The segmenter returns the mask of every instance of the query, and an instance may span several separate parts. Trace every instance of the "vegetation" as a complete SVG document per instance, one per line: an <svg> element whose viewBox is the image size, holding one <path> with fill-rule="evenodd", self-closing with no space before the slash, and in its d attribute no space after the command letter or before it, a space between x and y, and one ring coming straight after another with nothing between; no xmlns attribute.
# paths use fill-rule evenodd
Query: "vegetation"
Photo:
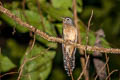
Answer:
<svg viewBox="0 0 120 80"><path fill-rule="evenodd" d="M66 73L64 69L62 54L61 44L57 43L50 42L44 39L37 35L35 35L35 32L31 32L26 28L14 21L6 15L2 13L0 13L0 78L3 80L15 80L20 78L22 80L67 80L71 79ZM120 31L119 33L120 27L120 9L119 4L120 6L120 1L118 0L102 0L98 1L94 0L75 0L77 1L77 5L78 25L80 29L80 33L81 41L83 45L86 45L86 35L87 23L88 23L91 13L92 9L94 13L91 23L90 31L88 37L89 35L89 40L88 45L94 46L95 45L96 46L97 35L95 32L99 29L103 29L105 37L100 37L100 43L99 43L102 47L107 48L113 47L116 48L120 48L120 43L119 45L120 37L119 38ZM51 36L62 38L62 21L61 17L69 17L73 18L74 17L72 5L73 5L73 1L71 0L21 0L13 0L7 1L9 0L3 0L5 1L0 1L2 2L2 6L6 8L21 19L22 20ZM101 58L101 55L99 59L103 62L102 66L106 65L108 66L103 71L108 74L103 76L107 77L109 75L112 80L118 80L119 78L119 72L116 72L111 75L110 74L110 72L119 70L120 68L119 59L119 55L112 54L106 55L103 54ZM94 80L97 72L94 61L94 57L96 57L93 52L86 52L91 55L90 56L89 63L88 61L89 68L87 68L89 72L89 76L88 76L90 80ZM73 72L74 80L78 78L82 71L82 64L79 59L84 57L84 55L79 54L79 50L77 50L76 55L76 66L74 71ZM83 80L87 78L84 76L81 78ZM107 65L107 60L108 60L108 64ZM99 79L101 79L100 77L99 75Z"/></svg>

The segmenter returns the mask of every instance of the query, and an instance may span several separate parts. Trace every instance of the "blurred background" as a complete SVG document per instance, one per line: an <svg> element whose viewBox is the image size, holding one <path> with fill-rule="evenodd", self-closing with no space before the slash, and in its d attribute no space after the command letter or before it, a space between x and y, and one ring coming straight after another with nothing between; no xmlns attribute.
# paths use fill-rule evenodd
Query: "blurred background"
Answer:
<svg viewBox="0 0 120 80"><path fill-rule="evenodd" d="M80 28L81 36L82 40L82 44L86 44L86 30L89 18L93 9L94 13L91 23L90 31L89 36L89 45L94 46L96 39L96 37L95 32L100 29L103 29L105 37L106 38L101 38L102 44L101 42L102 47L108 48L112 47L113 48L120 48L120 6L120 0L77 0L77 14L79 19L78 24ZM62 22L61 17L69 17L73 18L72 0L0 0L1 1L3 6L8 9L13 13L24 21L34 26L42 31L43 31L51 36L58 37L62 38ZM35 38L35 43L33 49L28 53L27 58L28 59L32 59L30 58L36 57L35 59L31 60L28 61L24 66L22 75L21 80L71 80L71 78L67 76L65 69L64 71L63 58L61 44L49 42L40 37L41 36L36 35ZM18 24L7 16L5 15L0 12L0 75L1 75L12 72L17 72L19 69L24 59L24 55L28 50L34 38L34 33L23 27ZM108 61L110 72L114 70L115 69L119 70L111 75L111 80L119 80L120 78L120 71L119 73L120 65L120 56L116 54L110 54L108 55L109 59L109 63ZM79 76L82 70L81 65L80 59L83 55L80 55L78 50L77 49L76 56L76 66L74 71L73 72L74 79L76 80ZM90 80L94 80L96 73L94 66L93 59L94 58L90 57L89 66L89 78ZM12 74L1 77L1 80L16 80L18 76L18 73L13 73L15 74ZM102 58L105 63L105 59L104 54ZM81 80L85 80L84 75ZM92 52L88 52L91 54L92 56Z"/></svg>

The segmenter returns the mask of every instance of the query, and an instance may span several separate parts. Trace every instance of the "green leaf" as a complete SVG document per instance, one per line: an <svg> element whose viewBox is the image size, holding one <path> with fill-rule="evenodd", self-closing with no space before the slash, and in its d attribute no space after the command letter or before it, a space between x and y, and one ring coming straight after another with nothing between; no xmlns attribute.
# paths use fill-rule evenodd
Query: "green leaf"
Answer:
<svg viewBox="0 0 120 80"><path fill-rule="evenodd" d="M45 29L46 33L48 33L50 35L54 36L58 36L56 35L55 26L51 23L45 18L44 19L44 25L46 26L44 26L46 30Z"/></svg>
<svg viewBox="0 0 120 80"><path fill-rule="evenodd" d="M53 7L59 9L57 8L61 9L60 8L64 9L68 9L69 11L69 8L72 8L72 5L73 1L71 0L59 0L59 3L58 0L51 0ZM77 11L80 12L82 11L82 0L77 0Z"/></svg>
<svg viewBox="0 0 120 80"><path fill-rule="evenodd" d="M62 36L62 31L63 25L59 23L60 24L55 24L58 29L59 32Z"/></svg>
<svg viewBox="0 0 120 80"><path fill-rule="evenodd" d="M6 56L4 56L0 55L0 72L6 72L16 67L16 65Z"/></svg>
<svg viewBox="0 0 120 80"><path fill-rule="evenodd" d="M11 11L15 14L25 22L26 22L35 27L38 29L43 30L43 28L40 22L41 18L40 20L40 15L37 13L33 11L27 10L26 9L23 14L23 11L20 9L16 9L18 10L13 10ZM18 31L23 32L28 32L28 29L22 26L21 26L11 19L7 17L9 16L4 15L0 16L9 24L13 27L15 27ZM24 14L26 15L23 15Z"/></svg>
<svg viewBox="0 0 120 80"><path fill-rule="evenodd" d="M83 4L82 0L77 0L77 12L82 12L83 8Z"/></svg>
<svg viewBox="0 0 120 80"><path fill-rule="evenodd" d="M18 24L13 20L7 16L3 14L0 16L4 21L5 21L11 26L16 28L18 31L23 32L27 32L28 31L27 28L23 27ZM15 10L12 12L18 16L21 16L19 15L23 16L21 15L20 10Z"/></svg>
<svg viewBox="0 0 120 80"><path fill-rule="evenodd" d="M95 36L93 32L89 32L89 45L94 45L96 39ZM86 45L86 35L87 37L86 32L81 32L82 42L82 44Z"/></svg>
<svg viewBox="0 0 120 80"><path fill-rule="evenodd" d="M57 20L55 19L60 20L61 20L61 17L67 17L65 16L69 17L72 17L72 13L69 9L65 8L56 8L52 6L50 5L52 4L50 4L46 2L47 3L43 2L40 2L40 6L42 13L46 14L47 12L47 17L49 17L53 20ZM28 1L27 5L29 9L33 11L38 12L38 8L37 8L36 4L29 1ZM31 8L31 6L32 6L32 7ZM63 13L64 13L64 14L63 15Z"/></svg>
<svg viewBox="0 0 120 80"><path fill-rule="evenodd" d="M14 59L18 58L21 58L21 55L22 57L25 52L25 46L18 44L15 40L11 39L8 39L7 42L7 46L8 50L5 51L7 51L6 54L7 54L12 58L16 58Z"/></svg>
<svg viewBox="0 0 120 80"><path fill-rule="evenodd" d="M65 16L70 17L74 16L73 15L72 13L69 9L63 8L55 8L48 3L42 3L41 5L41 9L51 17L51 19L55 20L53 19L57 20L55 19L60 20L61 20L61 17L67 17Z"/></svg>
<svg viewBox="0 0 120 80"><path fill-rule="evenodd" d="M51 0L52 2L53 7L58 8L67 8L67 9L73 6L71 6L72 4L72 0L59 0L59 3L58 0Z"/></svg>
<svg viewBox="0 0 120 80"><path fill-rule="evenodd" d="M101 38L102 43L101 43L104 48L111 48L109 44L106 40L105 38Z"/></svg>
<svg viewBox="0 0 120 80"><path fill-rule="evenodd" d="M89 45L94 46L96 40L96 36L95 36L94 32L90 31L92 32L89 32ZM110 48L110 46L106 40L104 39L106 38L100 38L102 42L101 43L102 47L109 48ZM81 32L82 40L82 44L86 45L86 36L87 36L85 32Z"/></svg>
<svg viewBox="0 0 120 80"><path fill-rule="evenodd" d="M20 18L25 22L27 19L29 23L35 27L40 30L43 30L43 26L42 26L40 21L41 19L40 20L40 15L36 12L28 10L25 10L26 17L24 16L21 9L17 9L19 10L12 10L12 11L15 15L16 13L18 17L22 17ZM23 32L28 32L28 29L24 27L19 25L20 24L15 23L15 21L14 21L6 16L7 15L2 15L1 17L9 24L13 27L15 27L18 31ZM43 18L44 23L44 27L46 32L47 33L52 36L56 36L56 33L53 25L45 18ZM51 43L43 39L39 36L37 36L37 40L38 40L43 43L47 46L51 46L52 44L52 47L56 48L56 44L55 43Z"/></svg>
<svg viewBox="0 0 120 80"><path fill-rule="evenodd" d="M47 51L47 50L36 43L34 47L27 57L27 59L30 59L36 56L39 56L37 57L31 61L27 62L25 66L24 65L23 75L27 74L30 75L31 79L32 80L38 80L38 79L42 80L46 80L46 79L48 76L51 70L52 66L52 59L53 59L55 55L55 51ZM22 77L22 80L24 80L28 79L28 77ZM23 62L23 59L22 60Z"/></svg>
<svg viewBox="0 0 120 80"><path fill-rule="evenodd" d="M50 42L42 38L38 35L36 37L37 41L38 40L44 44L46 45L44 46L55 48L57 48L57 43Z"/></svg>

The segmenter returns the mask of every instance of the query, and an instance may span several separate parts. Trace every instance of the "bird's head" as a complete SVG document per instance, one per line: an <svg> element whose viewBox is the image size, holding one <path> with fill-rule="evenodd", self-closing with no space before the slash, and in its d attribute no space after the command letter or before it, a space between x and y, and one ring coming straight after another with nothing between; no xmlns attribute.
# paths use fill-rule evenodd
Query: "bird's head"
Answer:
<svg viewBox="0 0 120 80"><path fill-rule="evenodd" d="M66 24L70 25L74 25L73 20L72 19L68 17L63 17L65 18L61 18L63 19L63 23Z"/></svg>

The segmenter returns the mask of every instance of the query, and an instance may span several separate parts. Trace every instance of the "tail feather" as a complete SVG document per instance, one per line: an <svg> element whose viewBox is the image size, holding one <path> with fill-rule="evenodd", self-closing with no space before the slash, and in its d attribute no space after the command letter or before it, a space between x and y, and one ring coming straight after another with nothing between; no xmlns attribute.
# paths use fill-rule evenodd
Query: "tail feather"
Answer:
<svg viewBox="0 0 120 80"><path fill-rule="evenodd" d="M62 46L63 50L63 55L64 67L67 72L68 76L70 76L70 74L73 70L75 67L75 54L76 48L73 49L73 46L71 46L67 45L67 46L63 44ZM72 51L71 52L71 50L72 50Z"/></svg>
<svg viewBox="0 0 120 80"><path fill-rule="evenodd" d="M64 67L67 72L68 76L70 76L70 74L73 70L75 67L75 56L71 56L70 58L67 54L65 55L64 55L63 59L64 57Z"/></svg>

